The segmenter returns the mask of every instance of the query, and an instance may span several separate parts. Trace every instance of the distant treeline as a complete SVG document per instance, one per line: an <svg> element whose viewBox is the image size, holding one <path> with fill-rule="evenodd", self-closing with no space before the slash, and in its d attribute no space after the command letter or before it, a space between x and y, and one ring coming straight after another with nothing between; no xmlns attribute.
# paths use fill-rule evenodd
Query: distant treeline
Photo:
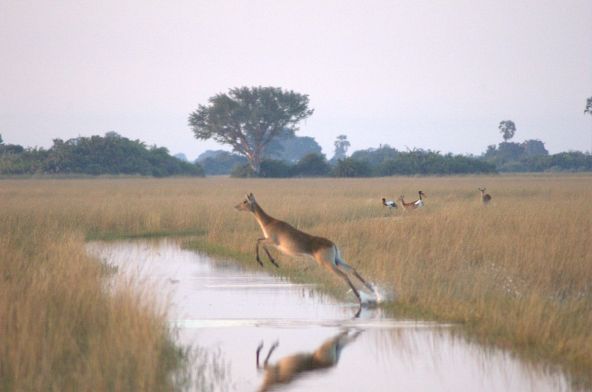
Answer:
<svg viewBox="0 0 592 392"><path fill-rule="evenodd" d="M475 158L449 154L443 155L436 152L419 150L408 152L400 152L390 149L396 153L391 156L381 157L383 151L379 150L365 153L363 157L354 156L329 162L323 155L312 153L305 156L294 165L283 161L273 160L264 160L261 165L260 177L307 177L322 176L345 177L360 177L406 175L443 175L477 173L483 174L496 172L494 165ZM230 176L239 177L246 177L255 176L247 164L235 167Z"/></svg>
<svg viewBox="0 0 592 392"><path fill-rule="evenodd" d="M314 138L284 134L273 144L261 165L260 177L276 178L283 177L360 177L406 175L431 175L486 174L502 172L587 171L592 171L592 155L580 152L566 152L550 155L540 140L528 140L522 143L505 142L489 146L486 152L480 156L472 156L445 154L435 151L416 149L409 151L400 151L388 145L353 152L350 157L326 159ZM81 137L68 140L55 139L50 149L26 148L20 145L4 144L0 135L0 175L77 175L137 175L161 177L179 175L185 176L226 175L237 177L255 177L244 156L222 150L205 151L194 164L171 156L166 148L153 146L149 147L140 141L128 139L110 131L104 136Z"/></svg>
<svg viewBox="0 0 592 392"><path fill-rule="evenodd" d="M0 143L0 175L34 175L38 174L61 175L75 174L92 175L136 175L160 177L177 175L190 176L203 176L204 172L199 164L185 162L171 156L166 148L160 147L148 147L143 143L137 140L131 140L109 131L105 136L80 137L64 141L60 139L54 139L52 147L48 149L36 148L25 148L19 145L9 145Z"/></svg>
<svg viewBox="0 0 592 392"><path fill-rule="evenodd" d="M523 143L503 142L496 146L491 144L481 158L485 161L495 165L498 171L503 172L535 172L582 171L592 171L592 155L577 151L563 152L551 155L547 151L542 141L536 140L527 140Z"/></svg>
<svg viewBox="0 0 592 392"><path fill-rule="evenodd" d="M501 172L546 172L569 171L592 171L592 155L580 152L566 152L550 155L540 140L528 140L522 143L503 142L498 145L489 146L486 152L480 156L472 156L445 154L436 151L417 149L409 151L400 151L388 145L356 151L348 158L327 160L323 154L312 152L307 154L297 161L291 161L267 158L262 162L260 176L265 177L331 176L340 177L359 177L405 175L443 175L466 174L485 174ZM229 174L236 177L250 177L254 175L245 158L237 154L219 150L205 152L197 160L204 168L206 174Z"/></svg>

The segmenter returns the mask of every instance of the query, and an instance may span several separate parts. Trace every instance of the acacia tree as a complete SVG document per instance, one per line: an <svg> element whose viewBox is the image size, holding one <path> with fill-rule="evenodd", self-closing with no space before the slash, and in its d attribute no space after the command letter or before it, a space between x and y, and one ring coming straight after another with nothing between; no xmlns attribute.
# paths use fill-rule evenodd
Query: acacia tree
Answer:
<svg viewBox="0 0 592 392"><path fill-rule="evenodd" d="M314 110L308 108L309 100L308 96L291 91L285 91L280 88L270 87L242 87L230 89L227 93L220 93L210 98L207 105L199 105L197 110L191 113L189 117L189 124L196 138L203 140L212 139L220 143L231 145L234 151L246 157L250 166L255 173L259 174L262 159L269 143L286 129L296 131L298 122L312 115Z"/></svg>
<svg viewBox="0 0 592 392"><path fill-rule="evenodd" d="M501 121L498 127L499 130L502 135L505 142L509 141L514 136L516 131L516 127L514 122L510 120L503 120L505 121Z"/></svg>

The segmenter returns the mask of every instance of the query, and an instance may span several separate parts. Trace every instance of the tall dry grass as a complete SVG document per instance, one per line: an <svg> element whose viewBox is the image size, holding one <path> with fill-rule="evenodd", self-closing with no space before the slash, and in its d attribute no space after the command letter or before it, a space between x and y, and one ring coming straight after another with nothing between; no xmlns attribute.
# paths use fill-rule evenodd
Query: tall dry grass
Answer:
<svg viewBox="0 0 592 392"><path fill-rule="evenodd" d="M592 371L592 177L587 175L540 175L534 176L350 179L243 180L218 178L151 180L147 179L117 180L2 181L0 188L3 228L12 219L29 219L35 223L42 215L53 233L72 232L94 237L170 234L199 234L198 244L211 250L230 253L254 266L254 242L261 234L252 216L234 211L233 206L241 201L245 192L253 192L264 209L270 214L306 231L329 238L338 244L345 259L371 280L396 288L399 302L391 308L416 309L442 319L462 322L473 335L535 357L550 359L565 365L576 375L589 380ZM343 284L305 260L291 260L280 256L281 271L297 279L315 279L328 282L337 292L344 293ZM428 195L424 209L408 213L388 211L380 205L380 197L394 198L403 193L411 200L420 188ZM493 197L492 206L482 207L478 186L486 186ZM73 243L80 244L82 238L74 238ZM39 257L35 251L29 257Z"/></svg>
<svg viewBox="0 0 592 392"><path fill-rule="evenodd" d="M107 288L104 269L99 262L88 257L84 248L84 219L79 219L70 208L75 198L58 200L52 197L54 183L37 183L31 193L27 191L31 182L0 183L0 390L29 391L79 391L170 390L174 385L172 376L181 362L181 352L173 344L164 309L153 300L154 293L144 293L130 290L128 283L117 279Z"/></svg>

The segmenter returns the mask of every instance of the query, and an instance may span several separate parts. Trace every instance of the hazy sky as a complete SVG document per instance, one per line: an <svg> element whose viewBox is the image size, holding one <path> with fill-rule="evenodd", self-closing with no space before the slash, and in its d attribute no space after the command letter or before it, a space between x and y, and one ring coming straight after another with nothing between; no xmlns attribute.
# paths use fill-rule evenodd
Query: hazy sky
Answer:
<svg viewBox="0 0 592 392"><path fill-rule="evenodd" d="M333 141L338 134L348 134L353 150L387 143L400 149L418 147L457 153L481 153L488 145L502 141L496 125L509 118L517 124L516 142L535 137L544 141L551 153L571 149L590 150L592 142L592 117L583 115L586 97L592 96L592 0L469 1L212 1L54 1L0 0L0 132L7 143L49 147L52 139L104 133L113 130L125 136L168 147L172 153L184 152L190 159L219 144L195 140L187 124L188 114L211 96L237 86L276 86L308 94L315 114L302 124L300 134L315 137L330 158L333 153Z"/></svg>

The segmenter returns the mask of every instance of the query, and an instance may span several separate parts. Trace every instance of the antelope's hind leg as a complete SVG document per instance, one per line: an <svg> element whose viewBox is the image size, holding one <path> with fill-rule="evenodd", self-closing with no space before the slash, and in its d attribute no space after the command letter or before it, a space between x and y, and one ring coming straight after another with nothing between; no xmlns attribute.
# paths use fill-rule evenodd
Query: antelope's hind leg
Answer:
<svg viewBox="0 0 592 392"><path fill-rule="evenodd" d="M336 265L332 264L330 264L328 268L331 271L346 281L346 282L350 287L357 298L360 304L362 304L362 300L358 290L348 277L347 274L340 270Z"/></svg>
<svg viewBox="0 0 592 392"><path fill-rule="evenodd" d="M337 266L341 267L346 271L351 271L356 278L367 287L370 291L374 293L375 291L374 287L367 282L356 270L356 269L351 266L342 260L342 259L338 257L337 256L336 261Z"/></svg>
<svg viewBox="0 0 592 392"><path fill-rule="evenodd" d="M345 272L342 271L338 266L340 263L337 261L339 258L335 248L327 248L317 251L313 256L318 264L322 266L329 271L335 274L344 280L350 287L357 298L361 306L362 300L358 290L357 289Z"/></svg>

